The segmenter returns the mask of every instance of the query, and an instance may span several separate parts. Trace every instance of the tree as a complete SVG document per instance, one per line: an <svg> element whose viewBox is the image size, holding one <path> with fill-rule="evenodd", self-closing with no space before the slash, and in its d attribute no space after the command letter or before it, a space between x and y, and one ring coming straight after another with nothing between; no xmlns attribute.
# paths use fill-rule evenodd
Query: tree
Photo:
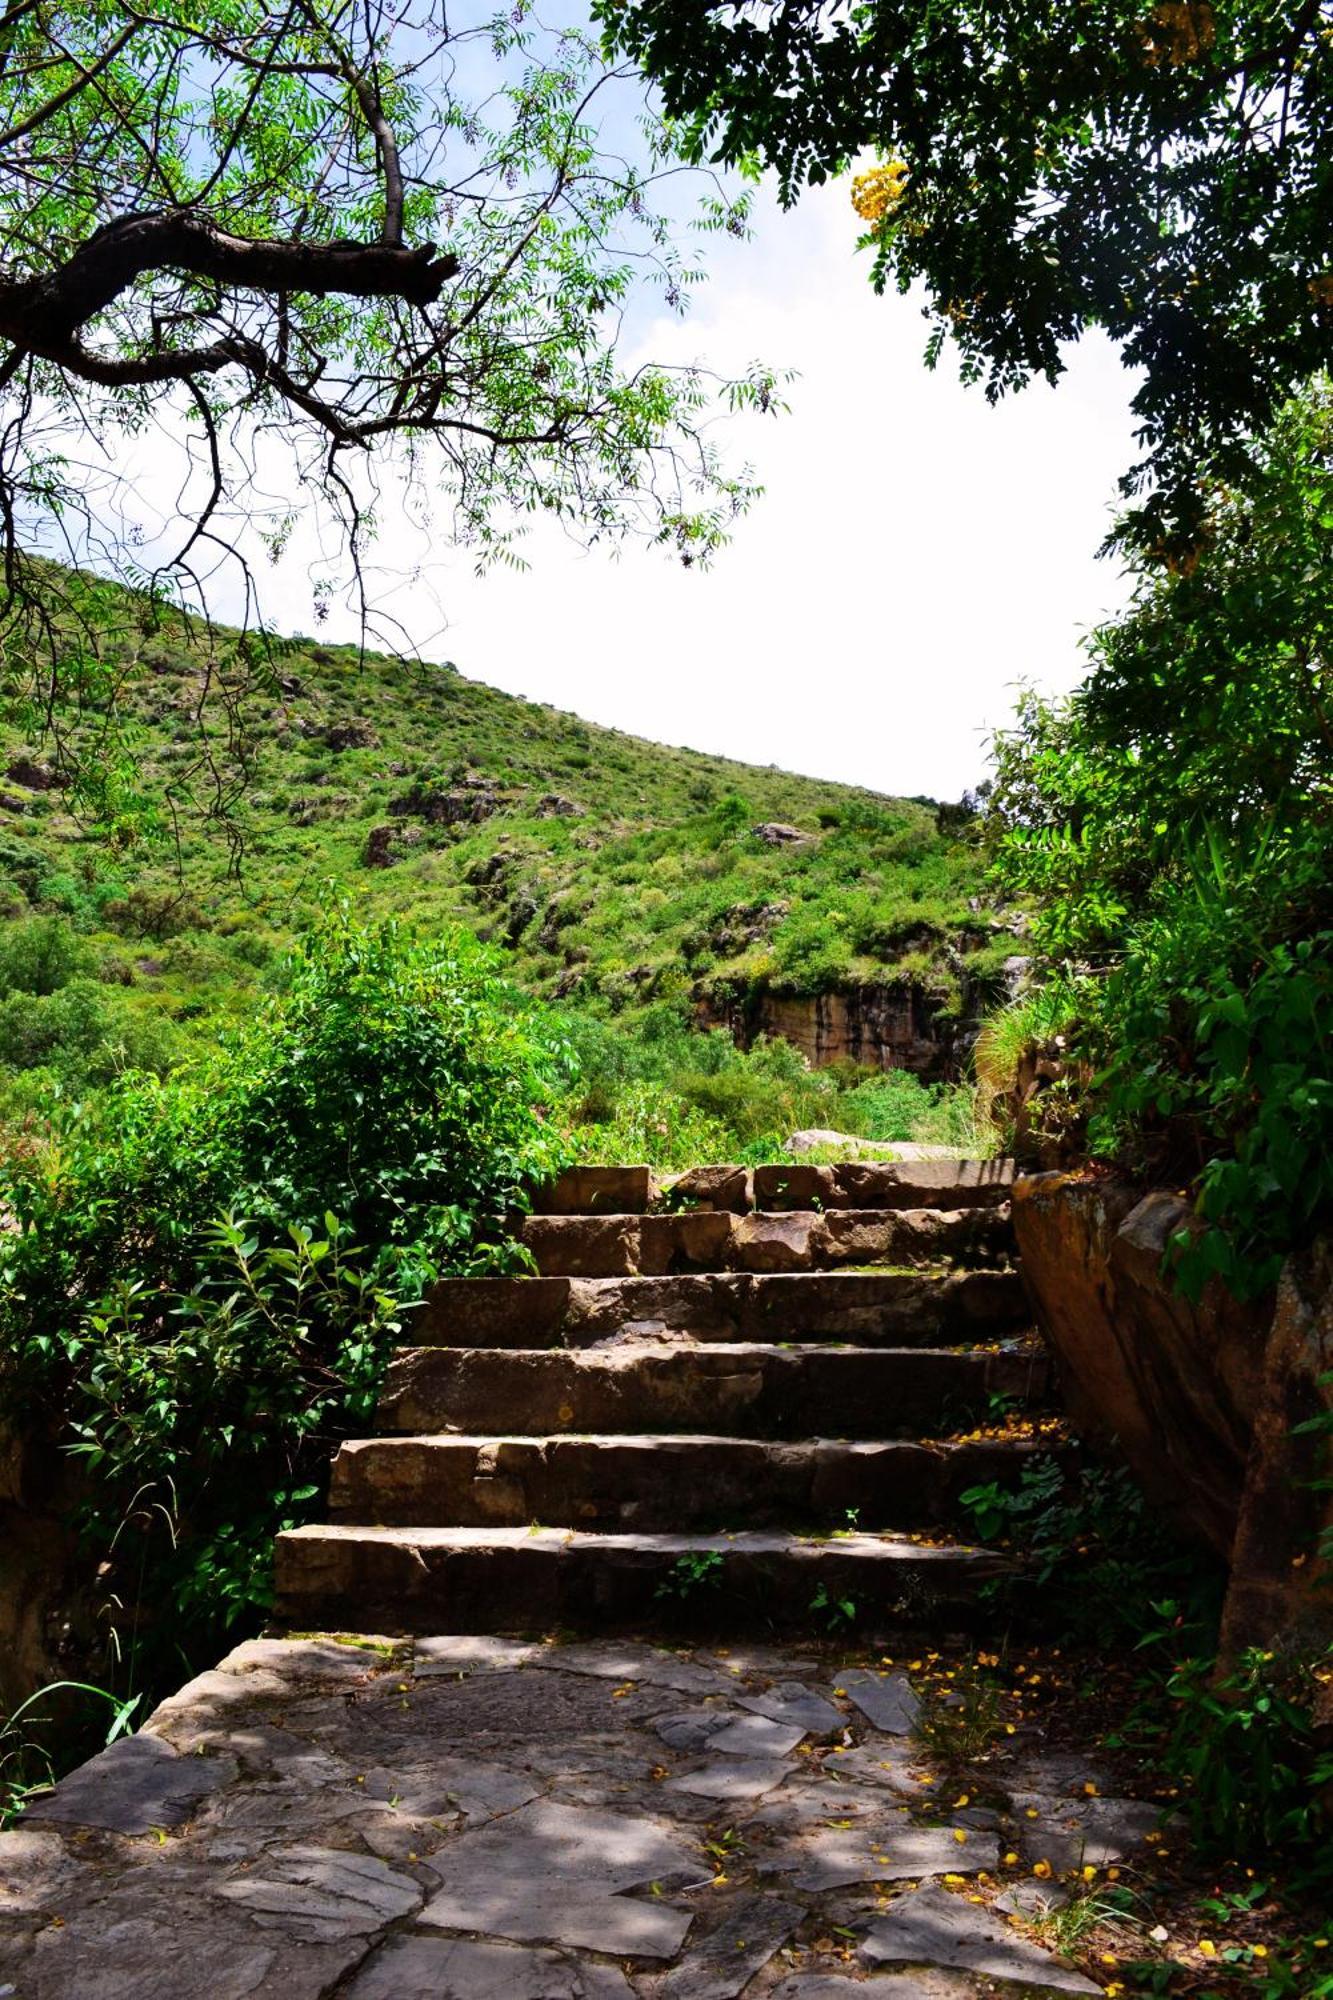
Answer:
<svg viewBox="0 0 1333 2000"><path fill-rule="evenodd" d="M773 379L758 367L742 381L617 360L625 317L645 284L681 310L694 277L656 206L657 182L680 167L667 134L649 119L639 166L613 150L643 102L608 110L608 91L628 74L607 68L585 35L530 28L525 8L460 31L434 0L0 0L0 613L8 613L8 693L32 697L49 725L64 694L106 699L97 631L111 604L40 557L128 574L152 600L173 591L197 603L222 552L237 549L240 516L281 546L297 494L320 494L334 509L356 570L373 517L374 465L387 463L445 501L446 532L488 561L508 551L515 518L545 509L593 540L641 531L691 560L707 557L757 489L723 469L706 432L713 401L773 406ZM116 463L155 427L191 456L180 545L133 556L134 508ZM745 203L724 198L711 178L699 220L743 234Z"/></svg>
<svg viewBox="0 0 1333 2000"><path fill-rule="evenodd" d="M1188 547L1202 512L1196 473L1202 460L1231 479L1243 472L1247 444L1293 387L1333 361L1333 15L1327 0L963 0L944 9L927 0L759 0L744 6L677 0L599 0L609 40L657 78L695 156L774 167L784 200L842 170L865 148L878 159L853 187L878 285L924 283L933 322L929 359L952 334L969 378L984 378L991 397L1062 369L1061 346L1092 325L1104 328L1144 379L1133 401L1145 454L1123 484L1140 501L1121 531L1141 546Z"/></svg>
<svg viewBox="0 0 1333 2000"><path fill-rule="evenodd" d="M1172 570L1145 563L1127 611L1092 635L1089 679L1064 703L1027 696L1015 726L997 739L997 780L986 815L1004 890L1036 902L1035 949L1065 967L1076 1024L1069 1039L1087 1064L1091 1143L1162 1181L1195 1183L1202 1216L1224 1226L1201 1237L1181 1269L1194 1282L1214 1271L1250 1290L1272 1281L1283 1254L1325 1225L1333 1203L1333 881L1327 864L1333 832L1333 387L1323 381L1293 400L1259 442L1245 490L1211 487L1197 560Z"/></svg>

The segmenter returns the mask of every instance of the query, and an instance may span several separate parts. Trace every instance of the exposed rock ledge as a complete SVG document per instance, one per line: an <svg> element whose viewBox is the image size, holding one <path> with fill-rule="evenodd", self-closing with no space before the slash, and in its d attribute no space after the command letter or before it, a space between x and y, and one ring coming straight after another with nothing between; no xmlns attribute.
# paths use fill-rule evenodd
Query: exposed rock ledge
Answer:
<svg viewBox="0 0 1333 2000"><path fill-rule="evenodd" d="M759 991L735 1000L705 999L697 1007L701 1026L725 1026L741 1047L749 1047L760 1034L792 1042L815 1068L846 1060L884 1069L903 1068L932 1080L956 1075L975 1034L976 1023L945 1012L924 988L912 980L898 980L811 995L793 995Z"/></svg>
<svg viewBox="0 0 1333 2000"><path fill-rule="evenodd" d="M1318 1558L1320 1531L1333 1521L1333 1502L1311 1484L1330 1474L1330 1438L1293 1435L1294 1427L1333 1408L1333 1390L1319 1379L1333 1370L1333 1242L1325 1240L1288 1261L1274 1297L1245 1305L1213 1281L1196 1305L1175 1292L1162 1271L1172 1237L1192 1222L1192 1209L1180 1196L1072 1174L1046 1173L1020 1178L1013 1188L1013 1219L1022 1266L1038 1320L1061 1368L1071 1415L1084 1433L1118 1447L1151 1500L1232 1567L1222 1634L1225 1647L1333 1642L1333 1565Z"/></svg>

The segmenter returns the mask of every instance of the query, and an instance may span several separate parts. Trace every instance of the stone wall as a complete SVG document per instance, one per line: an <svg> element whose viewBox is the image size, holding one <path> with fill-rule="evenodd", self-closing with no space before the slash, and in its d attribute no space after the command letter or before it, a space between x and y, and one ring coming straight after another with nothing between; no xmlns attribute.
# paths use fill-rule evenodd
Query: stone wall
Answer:
<svg viewBox="0 0 1333 2000"><path fill-rule="evenodd" d="M1318 1554L1320 1532L1333 1521L1333 1504L1310 1483L1330 1473L1328 1437L1292 1435L1295 1425L1333 1406L1333 1393L1319 1378L1333 1370L1333 1246L1323 1244L1288 1262L1275 1297L1242 1303L1213 1281L1196 1304L1175 1291L1163 1270L1174 1235L1195 1225L1190 1205L1175 1192L1138 1190L1125 1182L1088 1173L1037 1173L1015 1182L1013 1218L1022 1267L1039 1325L1057 1359L1072 1420L1084 1434L1121 1453L1151 1500L1185 1533L1223 1557L1232 1570L1223 1631L1227 1647L1333 1641L1333 1575Z"/></svg>

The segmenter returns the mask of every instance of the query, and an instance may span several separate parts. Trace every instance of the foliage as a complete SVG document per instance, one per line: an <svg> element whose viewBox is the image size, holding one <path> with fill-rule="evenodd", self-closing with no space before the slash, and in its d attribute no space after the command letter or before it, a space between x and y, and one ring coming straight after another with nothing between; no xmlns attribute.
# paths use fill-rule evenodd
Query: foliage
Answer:
<svg viewBox="0 0 1333 2000"><path fill-rule="evenodd" d="M986 1756L1006 1734L1001 1687L975 1656L963 1660L944 1685L926 1680L917 1687L919 1704L912 1731L920 1746L947 1766L958 1766Z"/></svg>
<svg viewBox="0 0 1333 2000"><path fill-rule="evenodd" d="M314 933L290 966L286 992L210 1055L166 1081L132 1074L84 1103L59 1106L46 1135L4 1160L0 1194L18 1226L0 1242L0 1370L7 1408L27 1426L52 1433L85 1461L87 1535L93 1554L110 1565L113 1630L131 1649L120 1668L135 1688L176 1648L202 1647L264 1606L273 1530L301 1519L317 1497L331 1441L367 1420L401 1310L438 1271L487 1272L510 1255L504 1218L563 1156L542 1109L563 1082L564 1046L522 1009L483 950L461 935L418 944L392 924L366 929L341 912Z"/></svg>
<svg viewBox="0 0 1333 2000"><path fill-rule="evenodd" d="M1078 1079L1069 1061L1070 1032L1079 1018L1079 982L1057 975L982 1021L972 1055L976 1084L975 1119L981 1131L989 1133L1003 1152L1040 1153L1043 1145L1057 1151L1068 1150L1081 1135L1086 1116Z"/></svg>
<svg viewBox="0 0 1333 2000"><path fill-rule="evenodd" d="M173 1023L159 1015L137 1013L120 988L94 978L95 960L88 942L63 917L51 916L0 928L0 1076L9 1071L12 1080L0 1097L12 1114L48 1101L64 1087L103 1083L127 1069L165 1074L182 1051Z"/></svg>
<svg viewBox="0 0 1333 2000"><path fill-rule="evenodd" d="M723 1159L735 1148L729 1128L660 1088L642 1082L631 1084L617 1099L612 1114L604 1121L575 1125L568 1134L577 1159L598 1164L647 1164L666 1170L683 1169L704 1160Z"/></svg>
<svg viewBox="0 0 1333 2000"><path fill-rule="evenodd" d="M972 1150L978 1143L968 1085L926 1085L908 1071L868 1071L848 1063L815 1070L789 1042L760 1036L749 1050L742 1050L721 1030L699 1033L682 1008L659 1003L622 1022L603 1022L594 1017L565 1016L570 1040L578 1054L580 1078L571 1106L574 1145L584 1159L678 1168L706 1159L754 1162L786 1156L786 1139L797 1129L830 1129L874 1141L913 1140Z"/></svg>
<svg viewBox="0 0 1333 2000"><path fill-rule="evenodd" d="M238 704L249 776L230 813L237 851L201 823L213 784L194 737L188 706L211 660L224 673L243 636L214 628L211 641L123 592L109 600L103 645L136 737L137 797L109 816L88 818L68 785L12 792L25 809L0 813L1 938L20 950L28 923L63 917L84 977L97 979L133 1063L156 1068L247 1015L281 983L292 935L317 919L333 888L370 916L406 917L428 930L461 922L506 949L514 978L530 992L564 1004L586 1066L610 1077L618 1028L631 1027L623 1074L662 1078L642 1065L634 1021L669 1014L673 1069L696 1073L713 1060L680 1026L695 1006L743 1025L768 997L814 993L805 938L833 939L817 975L853 985L901 978L946 1031L996 992L1012 936L988 895L974 834L940 832L933 807L638 740L464 679L455 669L303 640L286 651L281 699L256 688ZM80 766L97 759L106 719L92 707L70 745ZM117 1064L72 1053L59 1072L69 1090L97 1080ZM753 831L769 820L792 822L811 835L807 846L772 847ZM6 736L0 760L17 768L32 741ZM165 1021L159 1055L133 1039ZM745 1131L778 1130L782 1113Z"/></svg>
<svg viewBox="0 0 1333 2000"><path fill-rule="evenodd" d="M723 1580L724 1558L719 1550L704 1550L685 1553L678 1557L671 1569L657 1586L655 1596L659 1599L687 1600L702 1592L716 1588Z"/></svg>
<svg viewBox="0 0 1333 2000"><path fill-rule="evenodd" d="M61 1762L66 1762L86 1732L70 1720L70 1696L91 1697L98 1710L104 1702L112 1711L104 1729L98 1728L98 1747L107 1747L130 1729L142 1697L138 1694L122 1699L102 1688L81 1682L61 1681L42 1686L10 1712L0 1716L0 1831L4 1831L20 1816L31 1798L49 1788L57 1775L57 1758L44 1736L54 1722L61 1732ZM50 1712L44 1717L38 1712L45 1706Z"/></svg>
<svg viewBox="0 0 1333 2000"><path fill-rule="evenodd" d="M34 556L81 562L202 613L225 556L235 558L229 590L253 606L252 557L285 548L296 525L296 494L335 532L311 574L317 616L352 572L360 608L383 480L483 563L508 555L525 519L543 511L591 541L641 534L692 562L709 558L757 491L749 475L724 470L711 435L719 411L779 408L774 375L758 365L735 380L619 354L636 301L681 314L698 274L661 202L681 216L680 151L627 70L614 71L575 25L545 28L525 6L446 19L436 0L348 7L339 0L236 0L210 11L167 0L145 13L114 0L10 9L0 81L0 403L1 686L57 732L92 700L112 707L99 757L68 761L90 800L134 792L134 756L104 644L115 596L91 578L75 582ZM278 662L255 647L209 674L195 703L221 720L195 735L213 814L226 813L239 781L236 680L278 692ZM747 203L706 174L696 179L698 229L744 235ZM142 488L143 464L163 468L160 505Z"/></svg>
<svg viewBox="0 0 1333 2000"><path fill-rule="evenodd" d="M1321 1743L1312 1717L1329 1663L1276 1658L1272 1652L1249 1648L1220 1672L1215 1659L1187 1659L1174 1666L1164 1690L1174 1709L1174 1722L1164 1756L1165 1769L1187 1781L1184 1796L1192 1840L1205 1853L1303 1856L1305 1870L1333 1880L1333 1859L1328 1850L1330 1788L1333 1784L1333 1753Z"/></svg>
<svg viewBox="0 0 1333 2000"><path fill-rule="evenodd" d="M776 168L786 201L870 149L877 160L852 186L877 287L924 285L934 325L928 359L952 336L969 379L984 378L991 397L1063 369L1062 347L1088 327L1103 327L1142 380L1132 402L1148 455L1124 483L1131 492L1153 477L1159 488L1126 524L1141 545L1192 540L1199 524L1198 464L1212 459L1232 478L1245 461L1247 439L1289 392L1333 356L1333 287L1326 222L1333 195L1333 98L1327 5L1101 0L1099 4L929 6L868 0L846 9L820 0L773 0L753 9L678 0L601 0L597 9L613 45L631 52L661 84L668 111L683 121L696 155Z"/></svg>
<svg viewBox="0 0 1333 2000"><path fill-rule="evenodd" d="M1070 1043L1096 1073L1087 1103L1090 1146L1164 1178L1192 1180L1206 1227L1181 1248L1180 1281L1193 1289L1214 1273L1242 1293L1270 1284L1286 1250L1308 1238L1333 1203L1333 896L1327 864L1333 796L1329 631L1333 625L1333 389L1319 383L1282 414L1247 491L1215 490L1198 559L1171 572L1145 570L1129 612L1093 636L1091 677L1066 704L1027 699L1014 730L1000 737L990 827L1004 884L1039 901L1035 940L1050 959L1069 963L1078 1022Z"/></svg>
<svg viewBox="0 0 1333 2000"><path fill-rule="evenodd" d="M1151 1602L1171 1589L1196 1593L1195 1615L1211 1616L1218 1580L1175 1542L1127 1472L1086 1462L1077 1446L1069 1446L1060 1455L1038 1454L1023 1459L1016 1484L993 1481L966 1489L959 1497L979 1540L1015 1550L1023 1560L1023 1581L1011 1607L1025 1619L1040 1616L1044 1635L1103 1643L1118 1637L1137 1642L1152 1619Z"/></svg>

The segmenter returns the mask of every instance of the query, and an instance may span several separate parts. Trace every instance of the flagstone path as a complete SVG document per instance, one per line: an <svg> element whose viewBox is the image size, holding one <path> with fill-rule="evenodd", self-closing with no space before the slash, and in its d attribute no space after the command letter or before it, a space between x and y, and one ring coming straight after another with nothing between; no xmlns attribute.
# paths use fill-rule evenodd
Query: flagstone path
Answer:
<svg viewBox="0 0 1333 2000"><path fill-rule="evenodd" d="M1104 1795L1107 1776L1023 1730L962 1781L942 1778L911 1734L917 1700L898 1670L848 1667L818 1647L680 1651L638 1643L548 1643L448 1635L387 1642L320 1637L250 1641L159 1708L142 1731L80 1768L0 1840L0 1996L10 2000L530 2000L968 2000L994 1995L1097 1994L1103 1987L1049 1952L1016 1922L1051 1894L1031 1873L1105 1866L1133 1850L1157 1822L1153 1804Z"/></svg>

